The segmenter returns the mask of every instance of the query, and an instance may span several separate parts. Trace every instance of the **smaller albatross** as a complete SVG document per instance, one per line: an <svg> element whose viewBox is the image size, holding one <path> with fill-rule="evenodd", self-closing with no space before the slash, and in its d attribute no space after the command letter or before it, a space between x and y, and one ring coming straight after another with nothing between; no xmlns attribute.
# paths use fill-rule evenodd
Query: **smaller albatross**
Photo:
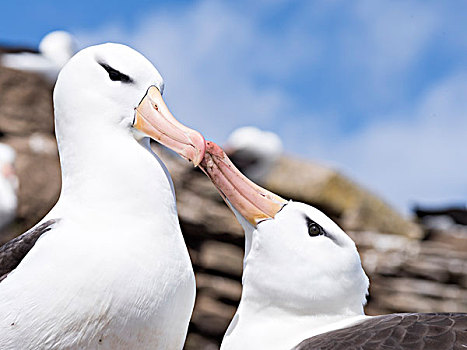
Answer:
<svg viewBox="0 0 467 350"><path fill-rule="evenodd" d="M36 53L31 50L17 50L17 52L5 53L0 56L0 61L2 65L6 67L35 73L44 77L52 83L54 83L60 70L76 52L76 43L74 37L69 33L65 31L53 31L44 36L39 45L39 49Z"/></svg>
<svg viewBox="0 0 467 350"><path fill-rule="evenodd" d="M372 317L365 315L363 309L368 291L369 281L363 269L355 244L348 235L323 213L309 205L286 200L256 185L241 174L233 165L220 147L211 142L207 142L206 154L201 166L235 214L245 232L245 248L242 296L236 313L227 330L221 346L222 350L277 349L315 350L320 349L348 350L367 349L427 349L438 350L467 348L467 314L395 314Z"/></svg>
<svg viewBox="0 0 467 350"><path fill-rule="evenodd" d="M229 136L224 146L226 153L239 170L254 181L261 182L266 177L282 154L283 150L282 141L278 135L270 131L265 131L253 126L245 126L234 130Z"/></svg>
<svg viewBox="0 0 467 350"><path fill-rule="evenodd" d="M181 124L172 116L161 96L164 84L159 72L145 57L127 46L109 43L86 48L75 55L60 72L54 91L55 127L62 173L62 186L59 200L55 206L37 226L0 248L0 349L182 349L195 300L195 283L193 270L179 224L173 186L170 175L162 162L152 151L149 144L149 136L198 165L204 155L205 143L201 134Z"/></svg>

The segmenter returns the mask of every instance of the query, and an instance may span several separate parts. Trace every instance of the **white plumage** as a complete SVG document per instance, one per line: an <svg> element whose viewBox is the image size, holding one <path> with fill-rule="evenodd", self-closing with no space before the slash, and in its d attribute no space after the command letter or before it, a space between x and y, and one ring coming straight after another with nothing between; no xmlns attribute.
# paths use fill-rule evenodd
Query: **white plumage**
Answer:
<svg viewBox="0 0 467 350"><path fill-rule="evenodd" d="M243 219L240 220L245 231L246 245L252 248L244 257L243 286L240 304L223 340L221 349L290 349L308 337L353 324L366 318L363 312L369 281L362 268L360 259L354 243L335 223L317 209L305 204L290 201L272 220L266 220L254 227ZM309 237L307 217L325 229L326 235Z"/></svg>

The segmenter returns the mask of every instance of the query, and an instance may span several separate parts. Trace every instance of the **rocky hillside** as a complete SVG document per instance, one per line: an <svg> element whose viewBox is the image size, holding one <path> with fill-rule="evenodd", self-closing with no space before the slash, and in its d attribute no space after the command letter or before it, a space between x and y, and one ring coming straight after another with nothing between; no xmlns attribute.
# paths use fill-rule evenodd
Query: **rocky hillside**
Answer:
<svg viewBox="0 0 467 350"><path fill-rule="evenodd" d="M467 311L467 231L461 227L442 231L428 230L404 219L377 197L336 171L312 162L285 156L262 184L284 197L303 201L319 207L339 223L357 243L365 269L371 280L370 298L366 310L371 314L417 311ZM165 152L155 145L155 149L167 164L175 183L180 220L196 273L198 289L196 304L185 349L216 349L235 310L241 293L241 280L243 245L242 229L206 177L186 162ZM5 242L36 223L54 204L59 193L60 175L56 145L54 139L51 95L52 87L38 77L0 67L0 141L11 145L18 151L17 170L20 180L18 220L0 235L0 243Z"/></svg>

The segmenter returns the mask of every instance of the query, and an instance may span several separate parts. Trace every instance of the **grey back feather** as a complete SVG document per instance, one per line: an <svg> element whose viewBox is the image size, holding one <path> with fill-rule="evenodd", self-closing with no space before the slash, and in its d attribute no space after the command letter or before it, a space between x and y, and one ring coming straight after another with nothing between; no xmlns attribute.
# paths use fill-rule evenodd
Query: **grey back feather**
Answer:
<svg viewBox="0 0 467 350"><path fill-rule="evenodd" d="M393 314L374 317L353 326L318 335L305 340L292 350L331 350L371 350L395 349L406 350L428 350L467 349L467 314L461 313L436 313L418 314Z"/></svg>
<svg viewBox="0 0 467 350"><path fill-rule="evenodd" d="M11 271L15 269L32 248L40 237L46 232L51 230L58 220L52 219L32 228L23 234L13 239L0 247L0 281L2 281Z"/></svg>

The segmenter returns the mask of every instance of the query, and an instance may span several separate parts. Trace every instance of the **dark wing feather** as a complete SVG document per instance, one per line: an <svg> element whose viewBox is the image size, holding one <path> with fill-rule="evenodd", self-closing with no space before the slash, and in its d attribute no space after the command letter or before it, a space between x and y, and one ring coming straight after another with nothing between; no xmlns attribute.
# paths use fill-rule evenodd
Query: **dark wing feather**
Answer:
<svg viewBox="0 0 467 350"><path fill-rule="evenodd" d="M366 320L356 325L318 335L305 340L295 347L294 350L386 350L392 349L397 350L428 350L467 349L467 314L459 313L428 313L426 314L394 314L379 316Z"/></svg>
<svg viewBox="0 0 467 350"><path fill-rule="evenodd" d="M8 273L15 269L31 249L34 245L39 237L46 232L52 229L53 225L59 220L52 219L40 225L34 227L23 234L17 237L0 247L0 282L6 277Z"/></svg>

